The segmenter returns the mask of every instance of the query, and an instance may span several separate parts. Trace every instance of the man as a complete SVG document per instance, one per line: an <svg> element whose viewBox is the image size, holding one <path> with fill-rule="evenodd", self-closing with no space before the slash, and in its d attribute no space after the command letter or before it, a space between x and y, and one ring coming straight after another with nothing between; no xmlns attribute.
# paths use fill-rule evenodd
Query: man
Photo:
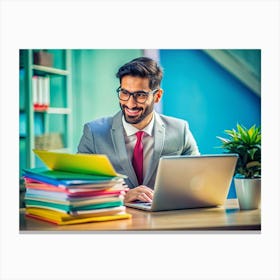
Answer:
<svg viewBox="0 0 280 280"><path fill-rule="evenodd" d="M140 200L146 202L151 202L153 197L153 191L158 164L161 156L174 155L198 155L199 151L196 143L186 121L158 114L154 110L154 104L159 102L162 97L163 91L160 87L162 76L162 71L155 61L146 57L141 57L133 60L120 67L116 75L120 82L120 86L117 90L121 110L114 117L101 118L85 124L83 134L78 147L78 152L83 153L106 154L117 172L129 176L126 180L129 190L125 196L125 202L130 202L136 200Z"/></svg>

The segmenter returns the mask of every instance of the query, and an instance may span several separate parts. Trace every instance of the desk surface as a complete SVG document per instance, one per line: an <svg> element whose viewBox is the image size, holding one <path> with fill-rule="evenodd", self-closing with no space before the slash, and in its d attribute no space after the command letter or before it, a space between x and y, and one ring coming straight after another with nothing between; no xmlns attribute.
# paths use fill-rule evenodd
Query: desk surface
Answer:
<svg viewBox="0 0 280 280"><path fill-rule="evenodd" d="M103 222L88 223L73 225L59 226L29 218L24 216L24 210L20 211L20 232L37 231L69 231L73 232L78 231L168 231L191 230L261 230L261 209L251 210L239 210L237 199L228 199L226 203L223 207L205 208L155 212L149 212L133 209L127 207L126 211L132 215L131 219Z"/></svg>

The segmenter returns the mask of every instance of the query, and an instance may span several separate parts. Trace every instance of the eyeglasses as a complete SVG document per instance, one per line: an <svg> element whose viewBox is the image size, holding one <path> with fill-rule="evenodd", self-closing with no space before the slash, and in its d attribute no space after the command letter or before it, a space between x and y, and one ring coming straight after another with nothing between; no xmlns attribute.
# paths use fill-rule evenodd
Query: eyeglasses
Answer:
<svg viewBox="0 0 280 280"><path fill-rule="evenodd" d="M120 87L115 91L118 93L118 98L123 101L128 101L131 95L132 97L133 95L133 99L138 103L143 104L147 101L149 94L153 94L157 92L159 90L157 89L156 89L150 92L142 91L130 92Z"/></svg>

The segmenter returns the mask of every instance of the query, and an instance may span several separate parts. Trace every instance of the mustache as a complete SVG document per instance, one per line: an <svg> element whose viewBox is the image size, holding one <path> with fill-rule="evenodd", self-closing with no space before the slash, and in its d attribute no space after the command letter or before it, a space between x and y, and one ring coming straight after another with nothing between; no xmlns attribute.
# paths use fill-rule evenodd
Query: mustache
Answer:
<svg viewBox="0 0 280 280"><path fill-rule="evenodd" d="M126 108L130 110L143 110L143 108L135 106L136 107L130 108L128 106L124 105L121 106L123 110L124 109Z"/></svg>

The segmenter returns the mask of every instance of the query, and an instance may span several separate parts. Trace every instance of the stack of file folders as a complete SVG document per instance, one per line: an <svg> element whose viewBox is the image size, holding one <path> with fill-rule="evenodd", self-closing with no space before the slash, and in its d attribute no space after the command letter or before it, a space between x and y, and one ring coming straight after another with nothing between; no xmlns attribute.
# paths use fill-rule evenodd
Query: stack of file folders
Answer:
<svg viewBox="0 0 280 280"><path fill-rule="evenodd" d="M129 218L132 216L127 213L123 201L124 194L126 187L123 176L107 169L106 164L104 165L97 156L91 155L63 154L37 150L36 154L44 161L48 168L42 168L24 169L24 178L26 190L25 196L26 216L42 220L60 225L116 220ZM88 159L95 164L86 163L83 169L83 162ZM96 160L102 165L100 172L100 166L95 169ZM71 162L68 162L67 157L73 158ZM78 167L78 171L74 167ZM49 163L54 163L55 165Z"/></svg>

